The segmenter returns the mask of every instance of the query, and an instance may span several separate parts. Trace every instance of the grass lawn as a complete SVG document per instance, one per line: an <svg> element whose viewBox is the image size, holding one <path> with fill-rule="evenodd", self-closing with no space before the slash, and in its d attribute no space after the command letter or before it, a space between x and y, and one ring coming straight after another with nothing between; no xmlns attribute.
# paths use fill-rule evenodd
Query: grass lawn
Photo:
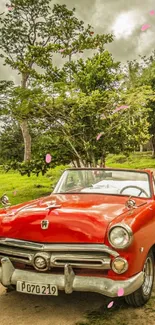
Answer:
<svg viewBox="0 0 155 325"><path fill-rule="evenodd" d="M147 169L151 168L155 168L155 158L152 158L151 154L152 154L151 152L147 152L139 153L141 152L137 152L129 155L129 157L126 157L126 156L122 154L116 155L108 155L107 159L106 160L106 165L107 167L124 168L131 168L136 169L141 168L139 169L147 168Z"/></svg>
<svg viewBox="0 0 155 325"><path fill-rule="evenodd" d="M40 177L34 176L29 177L27 176L21 176L19 173L15 172L2 173L2 171L0 174L0 197L5 193L7 194L9 198L12 205L16 204L30 200L36 199L37 198L51 193L52 191L52 184L51 179L44 176L38 176Z"/></svg>
<svg viewBox="0 0 155 325"><path fill-rule="evenodd" d="M65 169L69 166L64 167L66 166L61 165L47 172L46 176L39 175L38 177L34 175L30 177L26 176L21 176L19 172L10 171L6 174L0 167L0 198L4 193L9 197L11 204L12 205L13 205L31 200L36 199L43 196L49 195L52 191L55 185L59 179L64 169Z"/></svg>

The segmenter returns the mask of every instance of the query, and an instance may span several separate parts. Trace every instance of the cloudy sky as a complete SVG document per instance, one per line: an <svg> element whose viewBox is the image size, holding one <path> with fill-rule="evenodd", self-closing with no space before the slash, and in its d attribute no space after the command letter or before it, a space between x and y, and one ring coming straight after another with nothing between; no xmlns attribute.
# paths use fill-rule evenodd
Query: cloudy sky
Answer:
<svg viewBox="0 0 155 325"><path fill-rule="evenodd" d="M76 12L78 17L93 26L96 33L113 33L115 36L114 42L107 47L112 53L115 59L119 61L124 62L131 59L138 58L138 55L149 55L155 48L155 14L150 16L150 11L155 9L155 0L129 0L131 1L123 0L58 0L54 3L66 4L70 8L76 7ZM2 79L6 78L16 80L16 75L6 67L3 67L1 60L0 65L0 78ZM0 0L0 12L4 11L6 0ZM150 28L145 31L141 31L141 27L145 24L149 24Z"/></svg>

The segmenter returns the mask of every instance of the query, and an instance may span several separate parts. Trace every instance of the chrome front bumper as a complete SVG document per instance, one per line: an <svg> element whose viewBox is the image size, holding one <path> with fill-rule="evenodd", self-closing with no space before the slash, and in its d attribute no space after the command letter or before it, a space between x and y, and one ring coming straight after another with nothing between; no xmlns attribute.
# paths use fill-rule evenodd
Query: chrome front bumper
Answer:
<svg viewBox="0 0 155 325"><path fill-rule="evenodd" d="M99 293L109 297L117 297L118 289L123 288L124 290L124 295L128 295L135 291L143 284L144 278L144 274L145 273L141 272L127 280L121 281L115 281L110 279L98 277L76 276L72 268L69 264L66 264L64 268L64 274L54 274L38 273L34 272L15 269L13 265L8 257L4 257L1 261L2 265L0 268L0 283L5 286L8 286L12 284L15 285L17 284L17 281L23 281L37 283L48 284L52 284L57 286L59 290L64 290L66 294L70 294L74 291L78 291L93 292Z"/></svg>

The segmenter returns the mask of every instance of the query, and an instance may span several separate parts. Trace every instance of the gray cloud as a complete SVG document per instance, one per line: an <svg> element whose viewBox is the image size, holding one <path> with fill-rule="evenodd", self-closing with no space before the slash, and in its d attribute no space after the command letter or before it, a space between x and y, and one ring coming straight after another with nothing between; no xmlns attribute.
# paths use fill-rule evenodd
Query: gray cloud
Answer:
<svg viewBox="0 0 155 325"><path fill-rule="evenodd" d="M58 0L57 3L64 4L64 3L70 8L76 7L76 13L79 18L92 25L96 33L115 33L115 38L112 44L110 44L106 47L112 52L114 58L119 61L124 62L131 59L138 58L138 55L150 55L154 48L155 16L149 16L149 11L155 9L155 4L154 0L131 0L127 2L126 0ZM18 80L16 72L13 71L7 67L3 67L1 60L0 67L0 78L2 78ZM141 26L146 23L151 25L150 29L144 32L141 31ZM0 0L0 12L4 11L6 0ZM127 16L123 21L123 15Z"/></svg>

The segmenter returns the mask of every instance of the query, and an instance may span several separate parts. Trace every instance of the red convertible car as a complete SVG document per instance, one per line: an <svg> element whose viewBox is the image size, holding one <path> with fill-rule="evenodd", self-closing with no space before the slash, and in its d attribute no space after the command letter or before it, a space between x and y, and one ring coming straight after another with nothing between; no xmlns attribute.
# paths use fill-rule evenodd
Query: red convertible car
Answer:
<svg viewBox="0 0 155 325"><path fill-rule="evenodd" d="M0 209L0 283L7 288L15 288L19 292L42 295L58 295L59 290L64 290L66 294L70 294L74 291L86 291L99 293L109 297L117 297L118 291L122 290L127 303L136 307L144 305L149 300L152 290L154 278L155 234L155 186L153 174L148 170L131 170L104 168L74 168L65 170L51 195L26 203L13 206L9 206L7 196L2 197L3 208Z"/></svg>

